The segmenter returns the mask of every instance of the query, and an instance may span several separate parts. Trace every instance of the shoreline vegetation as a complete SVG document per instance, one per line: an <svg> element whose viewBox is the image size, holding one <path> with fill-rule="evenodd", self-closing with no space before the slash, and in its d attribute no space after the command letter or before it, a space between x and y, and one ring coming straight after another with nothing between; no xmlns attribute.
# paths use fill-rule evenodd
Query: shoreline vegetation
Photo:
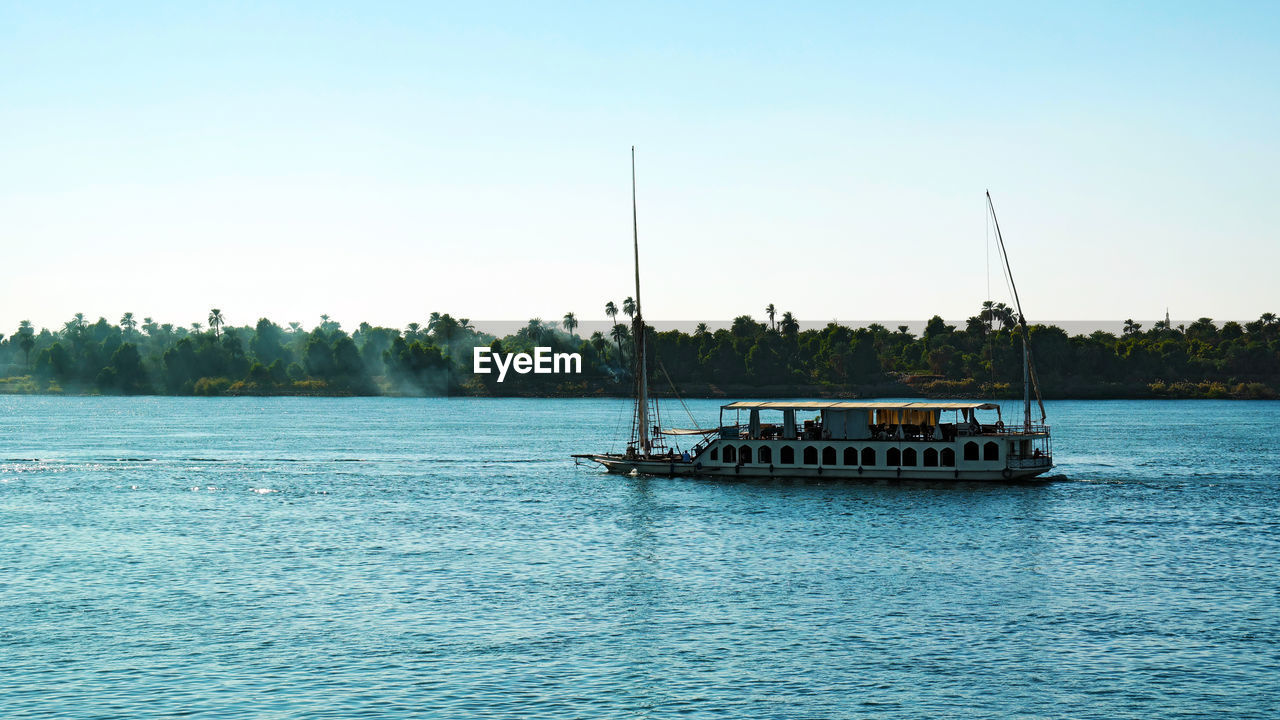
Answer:
<svg viewBox="0 0 1280 720"><path fill-rule="evenodd" d="M518 331L500 339L477 331L467 319L436 313L401 330L362 324L350 334L326 316L309 331L294 321L284 327L264 318L249 326L231 326L218 308L210 311L206 324L177 327L126 313L116 324L78 314L60 328L37 330L25 320L12 335L0 335L0 394L259 396L440 396L587 397L632 395L632 322L617 322L618 314L635 315L630 297L619 306L609 301L604 310L614 324L611 332L579 337L574 312L553 323L534 318ZM961 329L933 316L921 335L877 325L856 329L832 323L823 328L802 331L790 312L779 315L770 303L763 321L740 315L729 328L711 331L701 324L694 332L645 330L652 357L649 382L654 395L693 397L872 397L1021 398L1021 341L1013 311L1002 303L987 302ZM1129 320L1120 336L1105 332L1071 336L1056 326L1031 325L1032 351L1046 399L1192 398L1280 399L1280 317L1266 312L1256 322L1215 324L1209 317L1171 328L1164 320L1147 329ZM508 374L504 382L472 372L472 349L480 345L501 353L531 352L539 346L582 355L581 375Z"/></svg>

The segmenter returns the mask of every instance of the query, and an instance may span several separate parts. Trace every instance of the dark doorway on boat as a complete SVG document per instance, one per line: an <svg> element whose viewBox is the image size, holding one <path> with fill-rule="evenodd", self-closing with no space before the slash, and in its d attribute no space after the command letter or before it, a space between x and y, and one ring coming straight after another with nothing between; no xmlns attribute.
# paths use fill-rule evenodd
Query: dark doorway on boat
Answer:
<svg viewBox="0 0 1280 720"><path fill-rule="evenodd" d="M906 448L902 454L902 464L905 466L917 466L917 452L915 448Z"/></svg>
<svg viewBox="0 0 1280 720"><path fill-rule="evenodd" d="M983 460L990 461L999 460L999 445L995 442L991 441L986 443L983 448Z"/></svg>
<svg viewBox="0 0 1280 720"><path fill-rule="evenodd" d="M837 464L837 453L835 447L828 446L823 449L822 456L822 465L829 465L833 466Z"/></svg>
<svg viewBox="0 0 1280 720"><path fill-rule="evenodd" d="M713 448L710 453L710 460L714 461L718 461L718 448Z"/></svg>
<svg viewBox="0 0 1280 720"><path fill-rule="evenodd" d="M817 465L818 456L817 449L812 446L806 446L803 451L803 464L810 465Z"/></svg>
<svg viewBox="0 0 1280 720"><path fill-rule="evenodd" d="M861 465L866 466L876 466L876 452L874 448L866 447L861 452Z"/></svg>
<svg viewBox="0 0 1280 720"><path fill-rule="evenodd" d="M760 464L772 463L772 452L770 447L766 446L763 446L758 449L757 458Z"/></svg>
<svg viewBox="0 0 1280 720"><path fill-rule="evenodd" d="M795 463L794 453L794 448L790 446L783 446L780 450L780 458L779 460L780 464L790 465Z"/></svg>
<svg viewBox="0 0 1280 720"><path fill-rule="evenodd" d="M937 467L939 462L937 449L931 448L927 448L923 454L923 466L928 467Z"/></svg>
<svg viewBox="0 0 1280 720"><path fill-rule="evenodd" d="M886 453L886 465L891 466L901 466L901 460L900 451L896 448L889 448Z"/></svg>
<svg viewBox="0 0 1280 720"><path fill-rule="evenodd" d="M752 461L752 448L747 445L742 445L739 450L739 459L741 464L750 464Z"/></svg>
<svg viewBox="0 0 1280 720"><path fill-rule="evenodd" d="M941 465L945 467L955 467L955 454L953 449L949 448L944 448L941 453Z"/></svg>
<svg viewBox="0 0 1280 720"><path fill-rule="evenodd" d="M856 448L849 447L844 450L843 457L843 464L847 466L856 466L858 463L858 454Z"/></svg>
<svg viewBox="0 0 1280 720"><path fill-rule="evenodd" d="M729 463L736 462L736 448L730 445L725 447L723 456L724 462Z"/></svg>
<svg viewBox="0 0 1280 720"><path fill-rule="evenodd" d="M975 461L979 460L979 448L977 442L970 441L965 444L964 449L964 459L967 461Z"/></svg>

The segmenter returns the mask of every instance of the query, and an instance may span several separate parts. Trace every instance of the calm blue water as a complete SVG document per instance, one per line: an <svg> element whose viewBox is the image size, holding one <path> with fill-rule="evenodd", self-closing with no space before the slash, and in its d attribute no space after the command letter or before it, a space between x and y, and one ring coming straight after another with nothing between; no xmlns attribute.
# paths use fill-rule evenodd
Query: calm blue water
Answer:
<svg viewBox="0 0 1280 720"><path fill-rule="evenodd" d="M463 717L592 718L1095 717L1276 717L1280 706L1280 402L1060 402L1049 406L1062 481L1020 487L753 483L608 476L571 464L569 453L617 446L628 427L628 403L613 400L36 398L0 396L0 717ZM702 423L714 419L716 402L689 403Z"/></svg>

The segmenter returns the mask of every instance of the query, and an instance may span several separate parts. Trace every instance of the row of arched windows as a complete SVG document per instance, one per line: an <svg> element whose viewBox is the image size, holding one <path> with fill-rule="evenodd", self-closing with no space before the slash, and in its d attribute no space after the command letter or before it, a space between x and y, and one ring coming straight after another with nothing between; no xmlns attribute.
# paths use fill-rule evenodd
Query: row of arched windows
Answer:
<svg viewBox="0 0 1280 720"><path fill-rule="evenodd" d="M877 466L877 452L875 448L865 447L860 450L852 447L845 448L841 456L833 446L822 447L820 464L818 447L806 445L802 451L802 465L840 466ZM901 449L890 447L885 453L885 466L955 467L956 461L953 448L927 448L922 452L910 447ZM771 465L775 463L772 447L766 446L756 448L745 444L738 447L727 445L723 447L723 463ZM999 445L991 440L980 448L977 442L969 441L963 448L965 461L977 461L981 452L982 460L999 460ZM784 446L779 449L776 463L780 465L793 465L796 461L794 447ZM717 449L712 449L711 460L717 460Z"/></svg>

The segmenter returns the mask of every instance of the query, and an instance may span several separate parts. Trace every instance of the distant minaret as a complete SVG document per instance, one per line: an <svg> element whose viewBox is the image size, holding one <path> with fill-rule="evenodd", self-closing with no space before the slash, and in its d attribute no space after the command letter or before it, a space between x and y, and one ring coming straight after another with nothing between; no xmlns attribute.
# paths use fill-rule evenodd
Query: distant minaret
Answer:
<svg viewBox="0 0 1280 720"><path fill-rule="evenodd" d="M1166 311L1165 321L1167 329L1171 329L1171 325L1169 311L1167 306Z"/></svg>

